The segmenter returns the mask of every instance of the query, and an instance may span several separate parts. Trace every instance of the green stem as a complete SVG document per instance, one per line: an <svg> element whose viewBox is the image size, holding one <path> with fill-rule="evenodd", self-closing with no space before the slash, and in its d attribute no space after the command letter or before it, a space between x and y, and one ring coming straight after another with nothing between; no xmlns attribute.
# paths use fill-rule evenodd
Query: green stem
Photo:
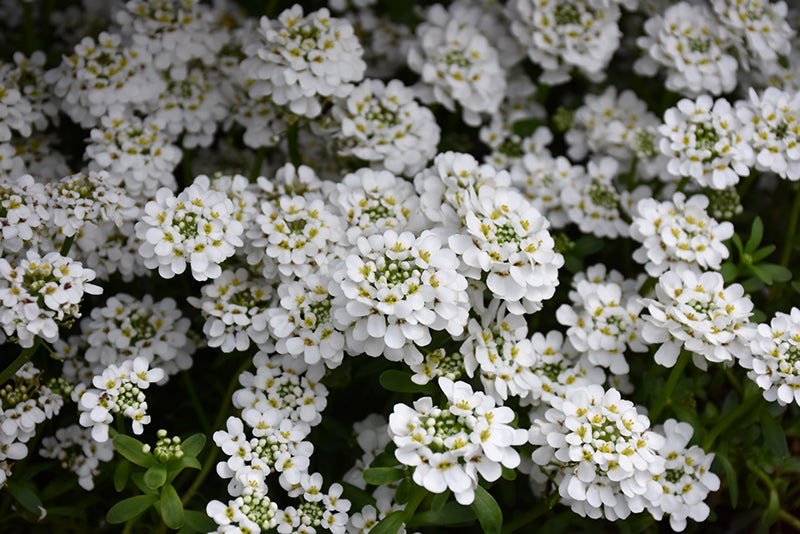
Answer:
<svg viewBox="0 0 800 534"><path fill-rule="evenodd" d="M37 335L32 346L24 349L17 358L0 373L0 385L2 385L13 377L18 370L34 356L42 341Z"/></svg>
<svg viewBox="0 0 800 534"><path fill-rule="evenodd" d="M703 449L707 451L710 450L718 436L735 422L739 421L741 417L751 411L756 404L760 401L761 397L760 392L753 392L750 397L745 397L740 405L736 407L727 414L709 432L706 436L703 442Z"/></svg>
<svg viewBox="0 0 800 534"><path fill-rule="evenodd" d="M289 126L287 134L288 144L288 149L291 162L295 167L301 166L302 160L299 151L298 143L299 125L299 121L296 121Z"/></svg>
<svg viewBox="0 0 800 534"><path fill-rule="evenodd" d="M195 152L195 149L184 149L183 153L183 157L181 161L181 165L182 173L181 171L182 182L181 186L186 187L192 183L194 178L192 170L192 163Z"/></svg>
<svg viewBox="0 0 800 534"><path fill-rule="evenodd" d="M649 414L650 422L655 422L667 404L671 403L671 395L677 383L684 374L684 370L691 357L691 353L685 349L681 349L681 352L676 363L672 369L667 381L661 390Z"/></svg>
<svg viewBox="0 0 800 534"><path fill-rule="evenodd" d="M249 176L249 182L254 183L260 174L266 152L266 147L260 147L256 153L255 159L250 171Z"/></svg>
<svg viewBox="0 0 800 534"><path fill-rule="evenodd" d="M789 220L787 232L781 257L781 265L784 267L788 267L792 252L794 238L795 236L797 224L800 217L800 188L797 188Z"/></svg>
<svg viewBox="0 0 800 534"><path fill-rule="evenodd" d="M205 461L197 477L181 499L183 505L186 506L190 500L199 489L205 479L214 467L218 454L216 447L211 446ZM237 370L233 376L222 399L230 400L237 385L239 377L252 363L252 358L248 358ZM222 402L219 410L214 420L213 429L221 428L230 407L230 402Z"/></svg>
<svg viewBox="0 0 800 534"><path fill-rule="evenodd" d="M789 524L793 528L798 531L800 531L800 519L799 519L790 513L785 510L781 509L779 512L780 519Z"/></svg>
<svg viewBox="0 0 800 534"><path fill-rule="evenodd" d="M133 518L127 521L125 524L122 534L128 534L132 533L134 524L137 522L138 515L137 518Z"/></svg>
<svg viewBox="0 0 800 534"><path fill-rule="evenodd" d="M70 249L74 241L75 235L65 237L65 240L62 245L59 252L61 256L67 256Z"/></svg>

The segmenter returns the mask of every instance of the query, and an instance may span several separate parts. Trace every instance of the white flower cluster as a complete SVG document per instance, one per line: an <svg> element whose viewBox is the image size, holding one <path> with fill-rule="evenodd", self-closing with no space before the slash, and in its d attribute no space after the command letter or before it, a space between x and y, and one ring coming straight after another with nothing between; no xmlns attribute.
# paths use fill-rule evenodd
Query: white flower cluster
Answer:
<svg viewBox="0 0 800 534"><path fill-rule="evenodd" d="M800 309L793 307L789 314L778 312L769 323L759 324L749 334L749 351L743 351L738 360L740 365L748 370L748 377L762 389L764 398L772 402L776 401L783 406L794 402L800 404Z"/></svg>
<svg viewBox="0 0 800 534"><path fill-rule="evenodd" d="M2 235L0 242L0 252L8 259L13 257L12 253L24 253L24 246L29 246L37 240L39 235L44 229L51 217L49 209L49 199L44 186L34 180L31 175L25 174L16 179L0 178L0 231Z"/></svg>
<svg viewBox="0 0 800 534"><path fill-rule="evenodd" d="M480 476L489 482L499 479L503 467L514 469L520 464L520 456L512 446L524 444L528 432L508 425L514 418L514 412L506 406L496 406L492 398L479 391L474 391L466 382L456 382L439 377L438 383L448 401L444 408L434 407L431 397L424 397L415 401L413 407L397 403L389 419L389 433L397 448L394 454L400 462L414 468L413 481L435 494L450 489L460 504L473 503Z"/></svg>
<svg viewBox="0 0 800 534"><path fill-rule="evenodd" d="M303 9L298 3L291 8L281 13L276 21L262 17L256 40L243 48L247 58L242 63L241 67L253 81L249 86L249 95L253 98L270 97L276 105L288 107L292 113L313 118L322 112L322 99L346 97L353 89L352 82L358 82L363 78L366 65L362 59L363 49L354 34L353 26L345 19L331 17L326 8L304 15Z"/></svg>
<svg viewBox="0 0 800 534"><path fill-rule="evenodd" d="M608 280L597 282L576 277L573 283L573 289L569 294L572 304L562 304L558 309L556 315L559 323L568 327L566 334L572 345L579 351L586 354L590 363L608 369L615 375L627 374L630 370L625 355L626 349L636 352L645 352L647 348L640 336L640 326L639 315L643 306L637 294L626 291L624 283Z"/></svg>
<svg viewBox="0 0 800 534"><path fill-rule="evenodd" d="M583 388L570 388L564 398L554 397L550 402L551 407L534 420L530 432L530 441L537 447L532 456L533 462L538 466L533 473L539 479L547 474L557 486L563 502L579 515L613 520L643 511L649 502L660 497L661 488L653 478L663 474L665 462L658 454L666 439L649 429L650 423L647 417L639 413L631 402L621 398L620 393L614 389L605 390L599 385L590 385Z"/></svg>
<svg viewBox="0 0 800 534"><path fill-rule="evenodd" d="M95 278L95 273L78 262L56 252L50 252L41 257L35 250L28 250L24 258L12 265L5 258L0 258L0 325L7 336L15 338L22 347L33 347L35 335L50 343L59 339L59 324L69 324L80 315L80 304L85 294L98 295L103 290L90 282Z"/></svg>
<svg viewBox="0 0 800 534"><path fill-rule="evenodd" d="M655 354L655 362L667 367L674 366L682 349L690 351L695 364L702 369L707 368L707 362L732 362L735 357L741 357L747 353L747 344L742 334L748 326L753 304L745 295L742 286L735 283L725 287L722 276L716 272L699 272L689 267L676 267L661 275L655 288L656 298L648 298L643 301L650 313L642 315L643 324L641 335L649 343L661 344Z"/></svg>
<svg viewBox="0 0 800 534"><path fill-rule="evenodd" d="M754 90L750 89L750 101L738 101L736 107L736 113L741 122L753 128L749 141L755 154L755 165L757 169L776 173L779 177L795 181L800 180L800 125L797 120L800 116L800 92L790 93L771 86L760 95Z"/></svg>
<svg viewBox="0 0 800 534"><path fill-rule="evenodd" d="M659 128L658 146L662 154L668 158L667 172L677 178L690 177L702 186L717 189L723 189L738 183L740 176L747 176L756 157L750 143L753 125L741 121L729 102L721 97L715 101L708 95L701 95L696 100L682 99L676 106L667 110L664 115L664 123Z"/></svg>
<svg viewBox="0 0 800 534"><path fill-rule="evenodd" d="M184 316L173 298L165 298L155 302L151 295L146 295L140 300L123 292L109 298L104 305L93 308L90 316L81 320L81 342L87 344L82 354L93 374L99 375L109 365L121 365L124 361L142 357L150 364L165 371L164 382L167 376L189 368L193 365L191 356L195 349L195 340L189 332L190 320Z"/></svg>
<svg viewBox="0 0 800 534"><path fill-rule="evenodd" d="M210 347L219 347L223 352L244 351L253 343L259 346L265 345L269 339L268 322L268 308L272 294L272 286L267 281L253 275L245 268L240 268L235 271L226 269L216 280L202 287L202 298L188 297L187 302L200 309L206 320L203 329Z"/></svg>
<svg viewBox="0 0 800 534"><path fill-rule="evenodd" d="M410 232L398 232L388 230L383 233L359 238L356 246L333 273L334 295L331 312L334 324L345 333L347 348L355 353L364 352L371 356L383 356L392 361L404 361L410 365L420 364L423 358L417 346L427 345L431 340L431 330L445 330L452 335L459 335L466 325L468 317L467 281L458 271L459 261L454 252L444 247L435 233L426 230L418 237Z"/></svg>
<svg viewBox="0 0 800 534"><path fill-rule="evenodd" d="M399 175L412 176L423 169L435 154L440 137L440 130L431 111L414 100L414 92L395 79L387 84L379 80L368 79L359 84L348 97L335 103L330 113L337 126L333 136L340 155L355 157Z"/></svg>
<svg viewBox="0 0 800 534"><path fill-rule="evenodd" d="M188 263L194 278L201 281L220 277L222 270L219 264L234 253L236 247L244 246L240 238L244 228L234 217L234 204L222 193L212 190L208 176L201 175L188 187L176 196L168 189L162 188L157 191L156 198L145 205L142 216L135 226L136 234L141 241L139 252L144 258L146 266L151 269L158 268L160 275L165 278L171 278L184 272Z"/></svg>
<svg viewBox="0 0 800 534"><path fill-rule="evenodd" d="M493 113L497 111L505 93L505 74L497 51L469 18L457 15L464 12L459 10L449 11L438 3L427 10L425 21L416 28L416 39L408 53L408 66L420 75L422 83L420 90L422 99L427 102L439 102L451 111L456 111L456 104L461 106L464 122L475 127L481 124L481 113Z"/></svg>
<svg viewBox="0 0 800 534"><path fill-rule="evenodd" d="M722 261L728 257L729 253L723 242L731 237L734 231L733 225L727 221L720 223L708 215L709 198L704 195L695 195L687 200L683 193L675 193L670 201L659 202L654 199L642 199L637 203L631 226L631 237L643 245L633 253L633 259L644 265L649 276L658 277L672 267L683 264L696 265L704 269L719 270Z"/></svg>
<svg viewBox="0 0 800 534"><path fill-rule="evenodd" d="M4 484L9 473L9 460L22 460L28 455L27 443L36 436L37 426L47 420L56 417L72 391L72 386L61 377L44 380L42 371L33 366L32 362L26 362L14 375L12 379L0 388L0 463L3 467L0 471L0 484Z"/></svg>
<svg viewBox="0 0 800 534"><path fill-rule="evenodd" d="M113 422L115 415L119 414L132 420L132 431L136 434L142 434L144 425L149 423L151 418L147 413L148 406L144 391L152 383L160 382L165 372L159 368L150 368L146 358L141 356L123 361L120 365L110 364L100 375L95 375L93 382L94 388L76 388L73 392L73 398L79 405L79 421L82 426L91 429L91 438L98 442L107 442L109 435L109 424Z"/></svg>
<svg viewBox="0 0 800 534"><path fill-rule="evenodd" d="M94 478L100 474L99 466L101 462L108 462L113 459L114 451L111 441L99 442L92 438L91 433L76 423L67 427L59 428L53 436L47 436L42 439L42 447L39 451L40 457L56 459L61 463L61 467L74 473L78 476L78 483L84 490L91 491L95 487Z"/></svg>

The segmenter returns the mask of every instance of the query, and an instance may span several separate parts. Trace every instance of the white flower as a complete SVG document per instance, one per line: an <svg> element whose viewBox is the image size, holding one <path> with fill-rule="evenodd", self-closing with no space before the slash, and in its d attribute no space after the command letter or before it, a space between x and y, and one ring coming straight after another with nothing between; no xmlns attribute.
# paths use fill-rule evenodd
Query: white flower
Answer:
<svg viewBox="0 0 800 534"><path fill-rule="evenodd" d="M42 233L43 227L52 216L47 208L49 200L43 184L36 183L31 175L24 175L17 178L10 179L6 177L0 178L0 245L0 251L5 258L11 260L11 253L19 253L26 244L30 244L38 234Z"/></svg>
<svg viewBox="0 0 800 534"><path fill-rule="evenodd" d="M347 98L336 102L330 112L337 128L333 134L334 142L340 156L352 156L399 175L412 176L423 169L436 153L440 135L440 129L432 112L415 101L414 92L398 80L392 80L387 84L379 80L367 79L357 86Z"/></svg>
<svg viewBox="0 0 800 534"><path fill-rule="evenodd" d="M676 267L661 275L656 286L656 299L644 299L643 303L647 306L649 313L642 316L643 323L641 335L649 343L661 343L655 355L655 362L667 367L674 366L682 347L692 353L694 363L702 369L706 369L706 361L717 362L728 362L747 353L746 343L740 337L740 332L747 324L754 304L744 295L742 286L734 283L725 288L722 276L716 272L700 273L688 267Z"/></svg>
<svg viewBox="0 0 800 534"><path fill-rule="evenodd" d="M33 124L45 119L38 110L34 113L31 104L20 91L10 73L11 65L0 62L0 142L10 141L12 137L12 130L25 138L31 135Z"/></svg>
<svg viewBox="0 0 800 534"><path fill-rule="evenodd" d="M748 337L750 352L745 351L739 357L739 363L748 370L748 377L761 387L765 399L785 406L794 402L800 404L800 342L800 309L793 307L789 314L778 312L769 323L758 324Z"/></svg>
<svg viewBox="0 0 800 534"><path fill-rule="evenodd" d="M303 358L307 364L314 365L321 362L331 369L341 364L344 356L344 334L335 326L331 315L332 297L329 292L330 277L312 274L297 280L283 281L277 288L277 302L267 311L270 330L277 341L275 347L277 352Z"/></svg>
<svg viewBox="0 0 800 534"><path fill-rule="evenodd" d="M93 440L90 433L78 424L74 424L57 430L54 436L47 436L42 439L42 447L39 451L40 456L58 460L62 468L69 470L78 475L78 483L84 490L89 491L94 490L94 477L100 474L99 463L112 461L114 453L113 445L110 441L100 442Z"/></svg>
<svg viewBox="0 0 800 534"><path fill-rule="evenodd" d="M510 170L511 183L520 190L530 203L543 214L554 228L561 228L567 225L570 221L562 201L562 192L576 183L580 183L585 173L583 166L573 164L564 156L553 157L548 151L543 150L538 152L524 155Z"/></svg>
<svg viewBox="0 0 800 534"><path fill-rule="evenodd" d="M243 48L247 58L242 63L242 69L253 82L249 87L250 98L270 96L277 105L286 106L295 114L313 118L321 113L321 100L333 97L346 97L353 89L352 82L359 82L363 77L366 66L362 58L363 50L354 34L353 26L346 19L332 18L326 8L304 15L303 9L298 3L291 8L283 11L275 21L262 17L256 41Z"/></svg>
<svg viewBox="0 0 800 534"><path fill-rule="evenodd" d="M61 108L73 120L85 128L96 126L102 116L111 113L123 114L127 111L149 107L164 89L165 85L151 64L149 53L140 47L123 47L120 35L101 32L96 41L91 37L85 37L76 45L72 56L64 57L60 66L46 73L45 78L53 87L53 91L60 100Z"/></svg>
<svg viewBox="0 0 800 534"><path fill-rule="evenodd" d="M340 498L343 491L342 485L336 483L332 484L327 493L323 492L323 477L318 473L309 474L305 472L297 482L287 482L285 478L280 479L281 484L290 497L299 497L300 502L298 508L287 507L285 515L292 516L296 515L300 524L308 526L311 533L315 532L315 527L321 526L335 534L344 534L346 525L348 521L348 512L351 504L349 500ZM294 516L291 525L281 521L278 525L278 532L286 533L295 531Z"/></svg>
<svg viewBox="0 0 800 534"><path fill-rule="evenodd" d="M398 232L407 231L417 232L423 230L425 219L420 210L420 200L411 184L388 171L376 171L364 168L346 175L330 195L330 201L338 207L348 225L346 233L349 242L355 245L359 237L385 233L388 228Z"/></svg>
<svg viewBox="0 0 800 534"><path fill-rule="evenodd" d="M505 73L500 63L497 51L472 22L465 18L455 17L442 6L437 3L427 11L425 21L416 28L417 39L408 53L408 66L421 76L422 84L421 88L423 100L427 102L435 101L441 103L450 111L455 111L458 103L462 108L464 122L475 127L481 123L481 113L496 113L505 93Z"/></svg>
<svg viewBox="0 0 800 534"><path fill-rule="evenodd" d="M633 252L633 260L645 265L645 269L650 276L657 277L674 265L683 264L696 264L704 269L719 270L722 261L728 257L729 253L723 242L732 236L734 229L732 224L728 222L719 223L708 215L707 210L710 200L704 195L695 195L687 200L683 193L675 193L670 201L659 202L654 199L643 199L637 202L631 225L631 237L643 245Z"/></svg>
<svg viewBox="0 0 800 534"><path fill-rule="evenodd" d="M354 249L334 271L331 290L335 290L332 311L334 325L345 331L347 347L355 353L364 352L371 356L384 356L393 361L403 360L410 365L422 362L422 355L416 347L428 344L431 339L430 330L445 330L452 335L459 335L466 325L468 316L467 280L457 272L459 262L452 250L443 247L439 239L433 232L425 231L418 237L410 232L398 232L388 230L383 233L359 238Z"/></svg>
<svg viewBox="0 0 800 534"><path fill-rule="evenodd" d="M627 374L630 369L625 357L626 348L636 352L645 352L648 348L639 337L639 313L643 306L638 296L629 296L624 294L622 285L614 282L594 283L587 280L581 280L574 284L574 291L569 292L573 305L563 304L558 308L556 315L559 323L568 327L567 335L572 345L579 351L587 353L588 359L592 364L609 369L614 375Z"/></svg>
<svg viewBox="0 0 800 534"><path fill-rule="evenodd" d="M45 72L46 54L40 49L27 56L19 51L13 52L13 61L0 66L0 80L4 80L11 85L15 85L21 96L20 101L13 107L18 111L20 104L24 106L23 100L29 102L30 114L22 119L36 130L42 131L46 129L49 123L55 124L59 123L57 102L45 79ZM10 109L3 122L9 121L8 126L22 133L20 129L12 125L17 119L10 116L14 114L14 109ZM8 94L1 101L7 106L13 95Z"/></svg>
<svg viewBox="0 0 800 534"><path fill-rule="evenodd" d="M710 469L715 453L707 453L698 446L688 446L694 430L690 424L670 419L664 423L663 429L656 429L657 433L662 431L666 439L658 454L664 459L664 472L653 478L663 488L646 508L659 521L665 513L669 515L670 527L677 532L685 530L687 517L702 523L708 516L711 509L704 501L710 491L717 491L720 487L720 480Z"/></svg>
<svg viewBox="0 0 800 534"><path fill-rule="evenodd" d="M170 278L184 272L188 262L194 278L201 281L220 276L222 271L219 264L234 254L235 248L243 245L240 237L243 231L242 224L235 220L233 203L222 193L212 190L208 176L202 175L176 197L166 188L159 189L154 200L147 203L140 221L135 224L136 234L142 241L139 251L148 268L158 268L161 277Z"/></svg>
<svg viewBox="0 0 800 534"><path fill-rule="evenodd" d="M526 431L509 426L515 415L509 407L496 407L492 398L480 392L473 392L468 384L440 378L438 382L447 399L447 406L442 409L433 406L431 397L424 397L414 402L413 408L403 404L396 404L389 418L389 433L396 446L395 455L399 461L414 468L413 481L434 493L441 493L448 489L452 490L458 502L463 505L472 504L479 475L489 481L498 480L502 466L513 469L519 465L520 457L513 447L526 442Z"/></svg>
<svg viewBox="0 0 800 534"><path fill-rule="evenodd" d="M664 472L664 459L657 454L664 442L664 437L649 430L649 419L638 412L631 401L623 400L616 389L604 390L601 385L568 388L565 398L555 397L550 400L552 407L541 417L535 417L530 432L530 441L537 447L532 456L533 462L550 474L558 485L562 501L580 515L594 518L605 517L610 520L624 518L632 511L643 511L646 497L657 495L660 489L652 478Z"/></svg>
<svg viewBox="0 0 800 534"><path fill-rule="evenodd" d="M484 185L478 192L465 215L465 224L461 232L450 237L449 245L462 258L465 275L479 280L486 273L486 285L497 297L504 300L510 312L517 314L530 313L539 310L543 301L552 297L558 284L558 270L563 264L563 257L554 251L554 242L548 230L549 223L523 196L511 189L495 189Z"/></svg>
<svg viewBox="0 0 800 534"><path fill-rule="evenodd" d="M542 82L552 85L569 81L571 68L576 67L591 80L597 82L605 78L605 70L620 42L621 32L617 23L621 15L619 4L626 3L619 0L572 0L553 2L546 0L514 0L508 7L512 33L526 49L529 58L544 69Z"/></svg>
<svg viewBox="0 0 800 534"><path fill-rule="evenodd" d="M757 63L777 62L779 55L788 55L791 49L791 41L796 32L790 25L787 19L788 10L787 5L784 1L740 0L733 2L726 0L711 0L712 6L720 22L730 30L731 34L741 42L736 45L745 52L739 55L745 66L750 62Z"/></svg>
<svg viewBox="0 0 800 534"><path fill-rule="evenodd" d="M13 264L0 257L0 325L8 336L16 336L20 345L24 347L32 347L35 335L49 342L55 342L59 336L58 323L68 323L76 318L80 317L80 303L85 293L97 295L103 291L100 287L90 283L95 277L95 272L79 263L54 251L41 256L34 250L28 250L24 258Z"/></svg>
<svg viewBox="0 0 800 534"><path fill-rule="evenodd" d="M506 306L495 300L481 316L480 321L471 318L468 327L468 335L459 350L464 356L464 368L470 377L474 376L477 370L484 388L498 403L504 402L510 395L524 397L533 389L535 381L531 369L536 363L536 356L529 341L527 322L524 316L506 312Z"/></svg>
<svg viewBox="0 0 800 534"><path fill-rule="evenodd" d="M769 86L760 96L754 89L750 88L750 101L737 102L736 113L741 122L753 128L746 131L752 135L745 141L750 143L755 154L755 163L758 170L771 171L783 178L795 181L800 180L800 126L797 121L800 116L800 92L791 93Z"/></svg>
<svg viewBox="0 0 800 534"><path fill-rule="evenodd" d="M239 496L225 504L216 500L210 501L206 507L206 514L216 522L221 528L218 532L248 532L256 534L262 531L268 531L276 526L278 522L278 506L268 498L264 490L253 490L243 496ZM235 530L226 527L236 525Z"/></svg>
<svg viewBox="0 0 800 534"><path fill-rule="evenodd" d="M482 186L494 188L506 187L510 185L510 178L508 172L503 170L499 171L489 164L481 164L470 154L451 152L437 154L432 166L415 175L414 184L420 198L422 212L429 220L450 229L459 229L466 212L470 209L472 201Z"/></svg>
<svg viewBox="0 0 800 534"><path fill-rule="evenodd" d="M749 143L752 137L753 125L741 122L726 99L713 100L709 95L702 95L695 100L683 99L675 107L667 109L664 116L664 123L659 129L658 147L662 154L668 158L667 172L676 178L691 177L701 186L722 189L737 184L740 176L747 176L755 160L755 155Z"/></svg>
<svg viewBox="0 0 800 534"><path fill-rule="evenodd" d="M637 44L643 51L643 56L634 63L634 71L640 75L655 76L660 67L666 68L667 74L665 85L669 90L692 96L708 92L714 95L730 92L737 86L737 60L726 52L732 42L732 34L718 22L705 6L682 1L671 6L662 13L655 14L644 23L645 35L636 39Z"/></svg>

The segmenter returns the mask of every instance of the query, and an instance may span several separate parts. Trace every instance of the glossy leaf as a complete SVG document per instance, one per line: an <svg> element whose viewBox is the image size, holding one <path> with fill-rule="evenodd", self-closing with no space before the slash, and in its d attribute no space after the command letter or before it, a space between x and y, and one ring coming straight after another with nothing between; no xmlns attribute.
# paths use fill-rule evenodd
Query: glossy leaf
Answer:
<svg viewBox="0 0 800 534"><path fill-rule="evenodd" d="M764 439L766 444L773 454L778 458L782 458L789 455L789 450L785 433L780 423L769 411L766 407L761 410L759 419Z"/></svg>
<svg viewBox="0 0 800 534"><path fill-rule="evenodd" d="M114 487L117 492L121 492L126 486L130 476L130 462L124 459L120 459L114 471L113 480Z"/></svg>
<svg viewBox="0 0 800 534"><path fill-rule="evenodd" d="M385 517L374 526L370 532L372 534L396 534L400 529L404 522L404 516L402 511L395 511Z"/></svg>
<svg viewBox="0 0 800 534"><path fill-rule="evenodd" d="M403 479L405 475L401 469L390 467L375 467L364 470L363 475L364 480L369 484L374 485L380 485L392 483Z"/></svg>
<svg viewBox="0 0 800 534"><path fill-rule="evenodd" d="M502 512L497 502L488 491L481 486L477 486L475 493L475 499L471 505L472 509L479 521L485 534L500 534L503 520Z"/></svg>
<svg viewBox="0 0 800 534"><path fill-rule="evenodd" d="M106 519L109 523L114 524L123 523L137 516L143 512L158 500L157 495L139 495L124 500L114 505L106 514Z"/></svg>
<svg viewBox="0 0 800 534"><path fill-rule="evenodd" d="M171 484L167 484L161 489L160 502L160 508L162 519L165 525L172 529L177 529L182 527L185 520L183 506L179 497L175 489Z"/></svg>
<svg viewBox="0 0 800 534"><path fill-rule="evenodd" d="M167 477L167 470L165 466L158 464L156 464L147 469L143 476L143 480L146 486L152 489L157 489L165 484Z"/></svg>
<svg viewBox="0 0 800 534"><path fill-rule="evenodd" d="M129 436L120 434L114 437L112 441L114 449L131 462L142 467L148 468L156 462L155 458L150 454L143 453L143 443Z"/></svg>
<svg viewBox="0 0 800 534"><path fill-rule="evenodd" d="M189 527L195 531L204 533L214 531L218 525L204 512L192 510L184 510L185 527Z"/></svg>
<svg viewBox="0 0 800 534"><path fill-rule="evenodd" d="M184 458L188 456L191 457L196 457L202 450L206 441L205 435L201 433L195 433L181 443L181 448L184 454Z"/></svg>

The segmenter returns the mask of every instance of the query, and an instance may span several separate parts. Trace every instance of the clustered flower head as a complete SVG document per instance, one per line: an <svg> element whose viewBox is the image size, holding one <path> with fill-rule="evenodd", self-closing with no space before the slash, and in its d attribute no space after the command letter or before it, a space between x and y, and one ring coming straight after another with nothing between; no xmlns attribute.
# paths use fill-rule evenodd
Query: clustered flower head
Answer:
<svg viewBox="0 0 800 534"><path fill-rule="evenodd" d="M222 193L210 189L210 179L203 175L196 178L195 182L176 196L167 188L157 190L156 198L145 205L142 217L136 224L136 235L141 241L139 252L143 257L148 268L157 268L161 277L170 278L185 271L188 263L194 278L201 281L219 277L222 272L220 263L233 254L236 248L244 245L240 238L244 228L234 217L234 204Z"/></svg>
<svg viewBox="0 0 800 534"><path fill-rule="evenodd" d="M750 333L748 347L751 350L742 352L738 360L739 364L748 370L748 377L761 388L765 399L784 405L794 402L800 404L800 309L793 307L789 314L778 312L769 323L758 324Z"/></svg>
<svg viewBox="0 0 800 534"><path fill-rule="evenodd" d="M443 407L435 407L430 396L415 400L413 407L397 403L389 419L389 433L397 447L395 455L399 461L414 468L413 481L435 494L450 489L460 504L469 504L473 502L479 478L491 481L499 479L503 467L514 469L520 464L520 456L512 447L526 442L526 431L509 426L514 417L513 410L504 406L497 406L491 397L479 391L475 391L465 382L454 382L446 378L439 378L438 383L448 401Z"/></svg>

